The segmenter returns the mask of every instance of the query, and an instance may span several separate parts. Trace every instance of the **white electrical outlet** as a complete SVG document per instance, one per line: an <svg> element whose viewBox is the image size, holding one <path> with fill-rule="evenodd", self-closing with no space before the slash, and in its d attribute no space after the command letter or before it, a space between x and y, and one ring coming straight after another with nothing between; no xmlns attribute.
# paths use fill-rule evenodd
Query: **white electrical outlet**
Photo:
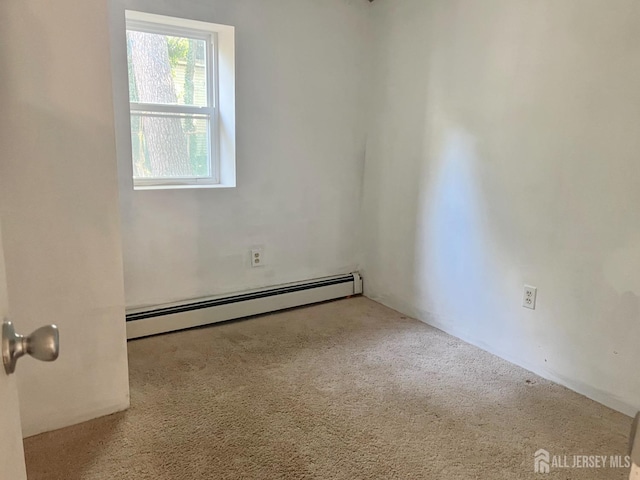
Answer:
<svg viewBox="0 0 640 480"><path fill-rule="evenodd" d="M529 285L524 285L523 303L523 307L531 309L535 309L536 304L537 288Z"/></svg>
<svg viewBox="0 0 640 480"><path fill-rule="evenodd" d="M260 267L264 265L263 251L262 248L255 248L251 250L251 266L254 267Z"/></svg>

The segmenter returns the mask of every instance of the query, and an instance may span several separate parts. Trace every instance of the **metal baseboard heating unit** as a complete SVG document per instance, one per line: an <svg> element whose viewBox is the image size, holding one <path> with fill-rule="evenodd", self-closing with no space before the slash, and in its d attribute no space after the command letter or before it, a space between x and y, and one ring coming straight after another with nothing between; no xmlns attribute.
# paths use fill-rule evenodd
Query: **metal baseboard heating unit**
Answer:
<svg viewBox="0 0 640 480"><path fill-rule="evenodd" d="M126 315L127 325L127 338L131 339L216 323L325 301L362 294L362 279L358 272L283 285L221 296L200 299L187 302L128 310Z"/></svg>

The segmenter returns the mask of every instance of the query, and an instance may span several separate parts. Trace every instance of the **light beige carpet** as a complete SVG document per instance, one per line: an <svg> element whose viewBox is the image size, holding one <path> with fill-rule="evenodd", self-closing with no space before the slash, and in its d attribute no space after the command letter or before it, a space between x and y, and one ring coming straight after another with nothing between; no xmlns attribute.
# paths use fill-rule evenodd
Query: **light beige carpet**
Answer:
<svg viewBox="0 0 640 480"><path fill-rule="evenodd" d="M624 455L630 419L430 327L361 297L230 323L130 342L131 409L126 412L25 440L29 480L196 479L484 479L625 479L624 469L555 470L547 477L533 473L533 452L542 447L556 454Z"/></svg>

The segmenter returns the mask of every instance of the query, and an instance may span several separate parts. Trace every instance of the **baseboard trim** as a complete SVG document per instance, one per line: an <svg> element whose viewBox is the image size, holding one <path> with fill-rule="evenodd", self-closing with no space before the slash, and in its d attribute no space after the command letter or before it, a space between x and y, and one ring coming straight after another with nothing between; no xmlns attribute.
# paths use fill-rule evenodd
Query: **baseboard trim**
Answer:
<svg viewBox="0 0 640 480"><path fill-rule="evenodd" d="M304 281L233 294L152 307L147 307L127 311L127 338L132 339L227 321L330 300L362 294L362 279L358 273L349 274Z"/></svg>

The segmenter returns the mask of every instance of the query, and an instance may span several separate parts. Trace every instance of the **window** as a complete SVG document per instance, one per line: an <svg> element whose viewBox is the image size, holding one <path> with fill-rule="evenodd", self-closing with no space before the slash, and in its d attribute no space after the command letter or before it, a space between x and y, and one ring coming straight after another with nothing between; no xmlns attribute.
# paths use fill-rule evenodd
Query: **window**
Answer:
<svg viewBox="0 0 640 480"><path fill-rule="evenodd" d="M234 27L130 11L126 11L127 48L132 156L134 189L218 187L235 187L235 86Z"/></svg>

